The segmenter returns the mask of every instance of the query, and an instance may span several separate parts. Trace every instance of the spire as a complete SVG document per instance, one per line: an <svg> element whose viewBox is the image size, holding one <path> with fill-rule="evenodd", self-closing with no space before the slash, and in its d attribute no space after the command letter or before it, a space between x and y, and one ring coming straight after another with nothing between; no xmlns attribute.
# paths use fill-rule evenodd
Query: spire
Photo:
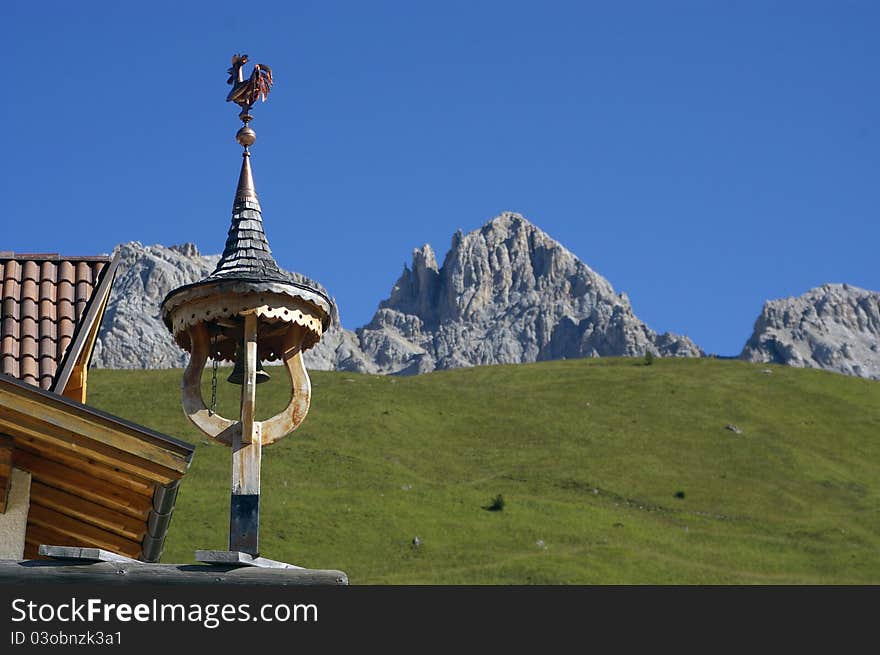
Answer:
<svg viewBox="0 0 880 655"><path fill-rule="evenodd" d="M210 357L216 360L233 361L244 334L231 328L226 320L260 307L282 308L279 321L297 324L307 329L301 349L312 347L330 326L335 309L328 295L313 282L282 271L273 258L263 226L262 214L254 183L249 148L256 142L256 134L249 124L253 118L249 112L257 99L265 99L272 85L271 69L263 64L256 65L249 79L244 79L239 69L247 60L247 56L235 55L228 83L234 87L227 99L242 107L238 117L244 125L234 136L244 151L233 203L231 222L223 252L213 272L207 278L171 290L162 301L162 319L180 346L191 353L201 352L197 342L205 336L193 336L190 329L200 325L213 330ZM259 333L258 359L274 359L283 356L287 348L288 331Z"/></svg>
<svg viewBox="0 0 880 655"><path fill-rule="evenodd" d="M255 189L250 161L250 152L245 148L239 179L232 210L232 219L223 253L215 269L207 279L243 279L255 281L276 281L289 282L290 278L280 270L272 255L263 227L261 209Z"/></svg>
<svg viewBox="0 0 880 655"><path fill-rule="evenodd" d="M238 183L234 204L248 200L251 200L257 204L257 208L259 209L250 161L250 151L246 149L243 154L243 160Z"/></svg>

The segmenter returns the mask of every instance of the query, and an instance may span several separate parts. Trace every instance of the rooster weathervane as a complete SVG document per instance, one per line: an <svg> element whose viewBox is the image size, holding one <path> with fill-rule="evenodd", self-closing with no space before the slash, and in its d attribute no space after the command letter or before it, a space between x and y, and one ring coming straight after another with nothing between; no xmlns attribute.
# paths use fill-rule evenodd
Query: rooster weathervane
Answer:
<svg viewBox="0 0 880 655"><path fill-rule="evenodd" d="M246 148L255 141L256 135L248 126L248 122L253 118L249 113L254 104L259 100L265 101L273 84L273 78L271 68L264 64L255 64L249 78L245 80L243 68L249 59L247 54L233 54L232 59L232 66L226 71L229 75L227 82L232 88L226 98L227 102L233 102L242 108L239 117L245 125L237 136L239 143Z"/></svg>

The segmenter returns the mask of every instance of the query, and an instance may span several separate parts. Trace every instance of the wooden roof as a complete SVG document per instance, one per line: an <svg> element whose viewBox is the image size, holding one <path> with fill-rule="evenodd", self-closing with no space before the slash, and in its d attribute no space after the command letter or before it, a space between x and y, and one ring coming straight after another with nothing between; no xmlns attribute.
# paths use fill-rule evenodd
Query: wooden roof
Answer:
<svg viewBox="0 0 880 655"><path fill-rule="evenodd" d="M194 450L191 445L8 376L0 374L0 432L11 438L13 466L32 473L30 507L27 524L25 557L35 558L40 544L98 547L145 561L158 561L173 509L178 483L189 466Z"/></svg>
<svg viewBox="0 0 880 655"><path fill-rule="evenodd" d="M261 209L254 185L249 153L245 151L233 206L232 221L222 255L215 269L207 279L244 279L256 281L267 281L290 282L290 277L279 268L272 255L263 226Z"/></svg>
<svg viewBox="0 0 880 655"><path fill-rule="evenodd" d="M62 257L53 253L23 254L0 252L0 274L2 290L2 314L0 318L0 371L35 386L63 393L76 367L85 368L110 289L116 266L108 256L80 257Z"/></svg>

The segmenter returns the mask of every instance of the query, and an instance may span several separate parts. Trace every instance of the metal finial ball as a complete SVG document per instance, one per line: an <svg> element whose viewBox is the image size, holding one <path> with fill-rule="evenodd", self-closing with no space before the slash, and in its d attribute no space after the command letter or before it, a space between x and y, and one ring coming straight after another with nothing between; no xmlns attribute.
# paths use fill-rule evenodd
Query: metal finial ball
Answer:
<svg viewBox="0 0 880 655"><path fill-rule="evenodd" d="M248 147L254 144L256 140L256 132L251 128L247 126L243 127L237 132L236 137L237 142L244 147Z"/></svg>

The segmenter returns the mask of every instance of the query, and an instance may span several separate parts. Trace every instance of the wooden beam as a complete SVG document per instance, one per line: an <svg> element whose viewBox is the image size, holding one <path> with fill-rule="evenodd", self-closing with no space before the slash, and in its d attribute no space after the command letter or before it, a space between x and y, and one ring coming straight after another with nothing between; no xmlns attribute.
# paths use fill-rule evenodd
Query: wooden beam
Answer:
<svg viewBox="0 0 880 655"><path fill-rule="evenodd" d="M96 281L96 285L89 297L85 311L78 322L72 339L66 350L53 384L52 391L59 394L64 392L74 368L79 361L81 354L94 327L99 326L102 318L119 263L120 258L118 253L102 271L100 283Z"/></svg>
<svg viewBox="0 0 880 655"><path fill-rule="evenodd" d="M81 433L45 422L36 416L16 411L0 406L0 429L16 438L20 437L26 441L42 441L55 449L59 449L92 459L112 467L121 469L155 482L167 484L181 478L179 471L155 463L139 455L135 455L100 441L96 441ZM40 449L45 450L46 446Z"/></svg>
<svg viewBox="0 0 880 655"><path fill-rule="evenodd" d="M0 395L0 409L6 410L7 422L10 415L30 417L48 429L52 427L83 437L174 471L181 475L187 470L192 451L182 446L135 428L131 425L80 405L46 394L37 395L25 385L7 384ZM8 432L5 425L0 425L0 430Z"/></svg>
<svg viewBox="0 0 880 655"><path fill-rule="evenodd" d="M85 563L78 561L41 560L21 562L11 561L0 561L0 584L47 583L75 583L95 585L126 585L138 583L178 585L182 584L235 585L307 586L314 585L348 585L348 577L344 572L336 570L288 569L270 569L246 566L233 568L221 566L102 562Z"/></svg>
<svg viewBox="0 0 880 655"><path fill-rule="evenodd" d="M72 469L130 490L135 493L146 496L152 496L157 483L134 475L119 468L111 468L85 456L58 449L48 442L30 437L18 437L15 442L17 449L22 449L41 457L62 464Z"/></svg>
<svg viewBox="0 0 880 655"><path fill-rule="evenodd" d="M261 449L260 424L255 421L256 370L257 366L257 316L253 312L244 316L244 378L242 386L240 410L241 430L233 433L232 454L232 482L230 516L229 550L245 552L253 556L259 555L259 516Z"/></svg>
<svg viewBox="0 0 880 655"><path fill-rule="evenodd" d="M88 523L133 541L140 543L146 533L146 522L110 509L98 504L44 484L38 481L33 481L31 488L31 502L53 510L82 522Z"/></svg>
<svg viewBox="0 0 880 655"><path fill-rule="evenodd" d="M38 552L39 546L43 544L74 546L79 545L74 537L53 531L28 522L25 539L25 549L24 556L29 559L43 558Z"/></svg>
<svg viewBox="0 0 880 655"><path fill-rule="evenodd" d="M80 403L85 403L86 399L86 370L81 366L77 365L72 370L69 378L62 395L65 397Z"/></svg>
<svg viewBox="0 0 880 655"><path fill-rule="evenodd" d="M10 490L11 481L14 443L12 439L5 435L0 435L0 514L6 513L7 506Z"/></svg>
<svg viewBox="0 0 880 655"><path fill-rule="evenodd" d="M35 455L28 451L16 449L14 457L14 465L31 473L35 480L44 484L78 496L127 515L146 521L152 506L152 499L138 494L133 494L106 481L94 478L78 471L71 470L65 466Z"/></svg>
<svg viewBox="0 0 880 655"><path fill-rule="evenodd" d="M88 363L91 358L99 330L101 319L105 311L109 298L109 292L103 298L101 305L93 322L77 359L70 379L65 386L62 395L78 402L85 403L87 398L87 387ZM112 276L116 271L106 271Z"/></svg>
<svg viewBox="0 0 880 655"><path fill-rule="evenodd" d="M141 544L66 515L32 501L28 517L28 523L73 538L77 543L69 544L56 544L49 541L49 545L68 545L93 546L136 558L140 556L141 550Z"/></svg>
<svg viewBox="0 0 880 655"><path fill-rule="evenodd" d="M40 545L38 552L40 554L53 559L68 560L93 561L118 562L126 562L133 563L138 561L131 558L99 548L91 547L69 546Z"/></svg>
<svg viewBox="0 0 880 655"><path fill-rule="evenodd" d="M24 553L24 557L26 560L43 559L45 557L39 554L39 548L40 544L30 541L28 541L26 537Z"/></svg>

